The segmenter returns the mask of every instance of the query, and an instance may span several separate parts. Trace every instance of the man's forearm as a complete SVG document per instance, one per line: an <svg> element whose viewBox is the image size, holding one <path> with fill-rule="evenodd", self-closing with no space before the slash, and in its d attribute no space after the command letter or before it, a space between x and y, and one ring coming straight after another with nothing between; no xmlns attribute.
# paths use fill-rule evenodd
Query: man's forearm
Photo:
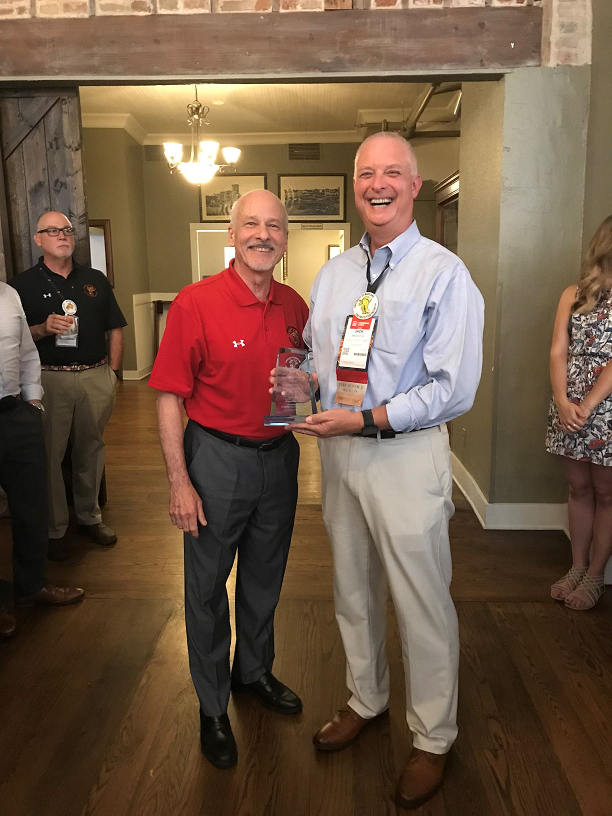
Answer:
<svg viewBox="0 0 612 816"><path fill-rule="evenodd" d="M116 371L121 368L123 352L123 332L122 328L118 328L111 330L109 344L109 364L112 369Z"/></svg>
<svg viewBox="0 0 612 816"><path fill-rule="evenodd" d="M190 482L186 466L183 444L183 419L182 410L183 400L175 395L167 392L160 392L158 396L157 407L159 432L161 445L166 465L169 482L171 486L177 486Z"/></svg>
<svg viewBox="0 0 612 816"><path fill-rule="evenodd" d="M33 325L29 327L33 341L37 342L46 337L50 334L46 328L46 322L41 324Z"/></svg>

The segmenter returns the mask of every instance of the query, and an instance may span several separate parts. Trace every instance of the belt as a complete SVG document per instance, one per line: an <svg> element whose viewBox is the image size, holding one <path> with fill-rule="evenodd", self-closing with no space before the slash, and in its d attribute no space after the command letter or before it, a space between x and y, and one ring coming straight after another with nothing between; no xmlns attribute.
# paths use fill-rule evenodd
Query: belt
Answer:
<svg viewBox="0 0 612 816"><path fill-rule="evenodd" d="M57 371L78 372L95 368L106 365L107 361L106 358L93 364L82 364L60 365L51 365L45 364L41 365L41 370L52 371Z"/></svg>
<svg viewBox="0 0 612 816"><path fill-rule="evenodd" d="M418 429L408 432L397 432L390 429L382 430L376 433L368 433L362 432L354 434L352 436L375 440L379 438L383 440L389 439L393 439L399 436L405 436L417 434L423 431L430 430L436 428L440 429L441 425L437 425L433 426L430 426L426 428Z"/></svg>
<svg viewBox="0 0 612 816"><path fill-rule="evenodd" d="M219 439L235 445L250 448L266 451L272 450L279 447L290 435L288 432L281 436L261 441L247 438L240 436L219 431L202 425L196 422L205 432Z"/></svg>
<svg viewBox="0 0 612 816"><path fill-rule="evenodd" d="M403 435L403 432L397 432L391 429L384 429L377 432L360 432L352 435L354 436L369 439L376 439L379 437L383 440L396 438L398 436Z"/></svg>

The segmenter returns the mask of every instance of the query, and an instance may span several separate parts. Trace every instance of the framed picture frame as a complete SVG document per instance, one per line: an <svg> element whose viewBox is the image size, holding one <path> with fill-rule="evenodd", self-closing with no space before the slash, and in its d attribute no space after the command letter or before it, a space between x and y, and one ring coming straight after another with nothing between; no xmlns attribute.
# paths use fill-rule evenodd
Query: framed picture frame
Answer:
<svg viewBox="0 0 612 816"><path fill-rule="evenodd" d="M331 244L327 246L327 259L328 261L340 254L340 245L333 245Z"/></svg>
<svg viewBox="0 0 612 816"><path fill-rule="evenodd" d="M89 221L89 234L91 263L92 267L100 270L105 274L110 284L113 289L115 284L110 219L93 219Z"/></svg>
<svg viewBox="0 0 612 816"><path fill-rule="evenodd" d="M296 222L345 222L347 175L343 174L303 174L301 175L279 175L279 197L287 209L289 221Z"/></svg>
<svg viewBox="0 0 612 816"><path fill-rule="evenodd" d="M217 175L209 182L200 186L200 221L204 223L215 222L229 222L231 209L236 200L248 192L255 190L262 190L267 189L267 174L239 174Z"/></svg>

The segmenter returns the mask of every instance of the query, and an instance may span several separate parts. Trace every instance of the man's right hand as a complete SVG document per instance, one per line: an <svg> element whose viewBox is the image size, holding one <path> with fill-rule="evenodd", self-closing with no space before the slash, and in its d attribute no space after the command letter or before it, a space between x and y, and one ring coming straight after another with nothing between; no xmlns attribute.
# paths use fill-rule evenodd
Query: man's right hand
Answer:
<svg viewBox="0 0 612 816"><path fill-rule="evenodd" d="M40 324L41 334L42 335L46 336L63 334L70 330L73 323L73 317L68 315L50 314L44 323Z"/></svg>
<svg viewBox="0 0 612 816"><path fill-rule="evenodd" d="M183 531L188 532L195 537L199 536L198 521L203 526L207 526L207 521L205 517L201 500L193 485L190 482L179 487L170 487L170 495L169 514L173 524Z"/></svg>

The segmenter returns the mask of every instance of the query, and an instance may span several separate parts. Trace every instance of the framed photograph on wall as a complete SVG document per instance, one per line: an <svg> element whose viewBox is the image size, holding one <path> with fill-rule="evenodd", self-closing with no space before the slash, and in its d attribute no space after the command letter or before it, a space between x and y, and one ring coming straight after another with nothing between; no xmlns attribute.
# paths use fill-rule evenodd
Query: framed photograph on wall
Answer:
<svg viewBox="0 0 612 816"><path fill-rule="evenodd" d="M308 175L279 175L279 197L286 207L290 221L299 222L316 221L320 222L327 221L336 222L345 220L346 185L347 179L346 174L331 175L326 174L320 175L310 174Z"/></svg>
<svg viewBox="0 0 612 816"><path fill-rule="evenodd" d="M211 181L200 186L200 222L228 222L232 206L241 196L250 191L267 189L267 174L229 175L215 175Z"/></svg>

